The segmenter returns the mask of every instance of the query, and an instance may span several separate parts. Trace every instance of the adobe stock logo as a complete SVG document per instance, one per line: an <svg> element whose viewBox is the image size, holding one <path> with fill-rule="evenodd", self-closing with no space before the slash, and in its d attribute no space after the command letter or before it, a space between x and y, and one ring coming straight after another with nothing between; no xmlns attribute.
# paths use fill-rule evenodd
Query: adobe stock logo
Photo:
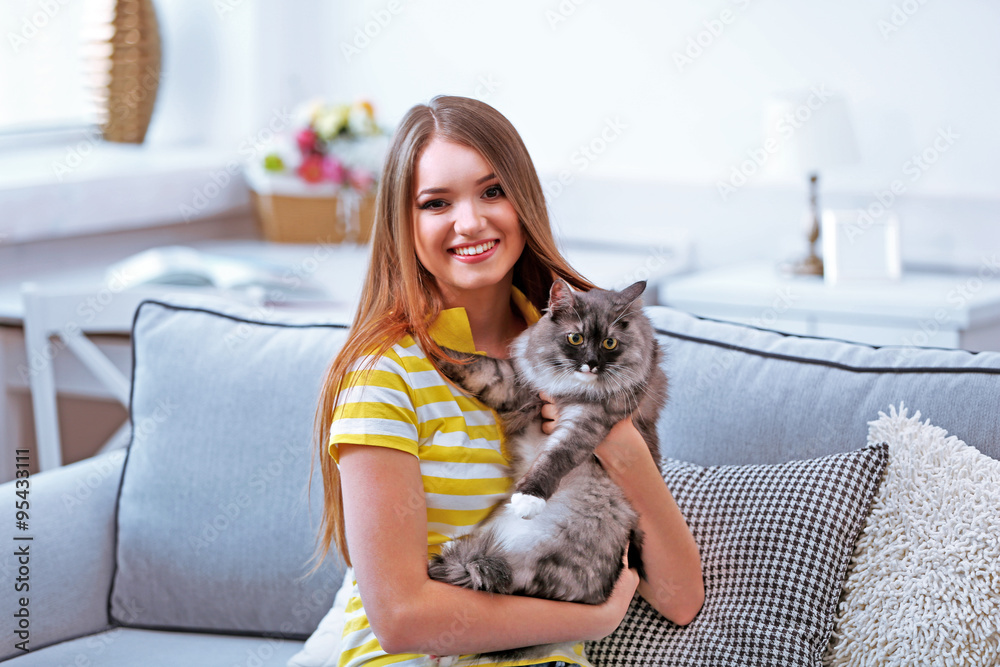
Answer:
<svg viewBox="0 0 1000 667"><path fill-rule="evenodd" d="M683 73L686 68L692 65L718 41L729 26L737 20L739 13L727 7L722 9L716 17L704 20L702 24L702 29L689 37L685 46L682 50L675 50L672 55L675 64L679 73ZM745 10L749 7L751 0L731 0L741 10Z"/></svg>
<svg viewBox="0 0 1000 667"><path fill-rule="evenodd" d="M848 239L852 244L892 208L899 197L908 191L909 185L901 178L896 178L885 188L873 192L873 199L864 207L858 209L858 218L846 230ZM900 167L902 174L908 177L909 183L915 183L921 179L945 153L951 149L961 136L949 126L939 128L932 142L919 152L910 156Z"/></svg>
<svg viewBox="0 0 1000 667"><path fill-rule="evenodd" d="M723 203L740 188L744 186L765 166L772 156L778 153L792 138L833 96L824 83L812 88L807 98L793 110L786 113L776 121L772 130L761 146L746 151L747 158L732 168L728 180L718 180L715 186Z"/></svg>
<svg viewBox="0 0 1000 667"><path fill-rule="evenodd" d="M545 15L551 30L555 31L560 24L568 20L576 11L579 6L588 1L586 0L561 0L556 8L546 10Z"/></svg>
<svg viewBox="0 0 1000 667"><path fill-rule="evenodd" d="M355 26L352 42L341 41L339 46L346 62L350 63L354 57L359 55L381 34L383 30L387 28L396 16L400 14L404 8L403 3L399 0L390 0L383 9L374 10L370 15L370 19L361 26Z"/></svg>
<svg viewBox="0 0 1000 667"><path fill-rule="evenodd" d="M629 125L616 116L615 118L607 118L603 127L598 134L585 143L580 145L570 158L571 163L575 166L578 173L583 173L607 151L609 146L618 140ZM560 170L556 180L542 184L546 199L551 200L561 195L565 187L573 183L575 179L574 173L568 169Z"/></svg>
<svg viewBox="0 0 1000 667"><path fill-rule="evenodd" d="M16 53L48 25L60 11L62 5L68 4L69 0L42 0L36 4L39 9L30 16L24 16L19 32L9 31L7 37L12 49ZM10 11L10 7L5 6L4 11ZM12 4L8 2L4 5Z"/></svg>
<svg viewBox="0 0 1000 667"><path fill-rule="evenodd" d="M877 22L877 26L884 40L888 40L890 36L897 32L910 21L910 20L927 2L927 0L904 0L903 2L892 6L892 10L887 20L882 18Z"/></svg>

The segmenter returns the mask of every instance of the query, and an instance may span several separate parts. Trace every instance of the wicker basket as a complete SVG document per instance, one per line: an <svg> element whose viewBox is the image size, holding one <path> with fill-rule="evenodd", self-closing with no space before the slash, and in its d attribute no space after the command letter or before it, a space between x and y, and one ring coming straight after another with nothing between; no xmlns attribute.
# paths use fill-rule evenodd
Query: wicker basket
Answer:
<svg viewBox="0 0 1000 667"><path fill-rule="evenodd" d="M369 241L374 217L374 193L360 196L356 202L346 202L335 196L301 196L259 193L251 190L251 197L256 215L266 240L287 243L340 243L344 242L363 243Z"/></svg>
<svg viewBox="0 0 1000 667"><path fill-rule="evenodd" d="M152 0L116 0L110 21L107 48L108 57L102 68L106 71L101 88L97 92L97 100L100 111L102 136L106 141L139 144L143 142L152 117L160 79L161 65L161 46L158 22Z"/></svg>

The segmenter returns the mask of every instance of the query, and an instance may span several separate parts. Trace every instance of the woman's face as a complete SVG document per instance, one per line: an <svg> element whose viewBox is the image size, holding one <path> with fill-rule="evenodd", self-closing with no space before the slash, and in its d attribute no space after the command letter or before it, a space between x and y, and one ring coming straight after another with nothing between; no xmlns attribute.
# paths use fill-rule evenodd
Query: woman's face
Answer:
<svg viewBox="0 0 1000 667"><path fill-rule="evenodd" d="M416 252L419 261L435 278L447 305L458 305L479 293L484 296L494 287L503 282L509 286L514 265L523 251L525 238L516 212L500 186L498 179L482 156L474 149L435 137L423 150L416 165L413 214Z"/></svg>

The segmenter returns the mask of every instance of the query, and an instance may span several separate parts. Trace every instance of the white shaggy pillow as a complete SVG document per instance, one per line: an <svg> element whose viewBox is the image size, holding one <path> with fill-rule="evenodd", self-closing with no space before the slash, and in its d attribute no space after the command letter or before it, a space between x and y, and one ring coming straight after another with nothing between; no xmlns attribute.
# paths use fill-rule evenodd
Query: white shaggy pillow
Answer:
<svg viewBox="0 0 1000 667"><path fill-rule="evenodd" d="M335 667L339 664L340 650L340 642L345 624L346 608L352 594L354 582L353 569L349 567L345 572L343 583L336 595L331 609L320 622L316 630L307 640L302 649L287 662L287 667Z"/></svg>
<svg viewBox="0 0 1000 667"><path fill-rule="evenodd" d="M842 594L831 643L823 660L826 666L925 665L1000 665L1000 463L920 418L919 412L910 418L902 405L870 423L868 441L889 443L889 466L856 549Z"/></svg>

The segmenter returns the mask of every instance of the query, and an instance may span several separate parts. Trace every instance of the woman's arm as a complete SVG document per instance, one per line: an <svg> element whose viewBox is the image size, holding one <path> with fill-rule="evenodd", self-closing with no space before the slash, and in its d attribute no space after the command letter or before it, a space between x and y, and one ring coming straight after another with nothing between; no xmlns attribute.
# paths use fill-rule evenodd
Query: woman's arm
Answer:
<svg viewBox="0 0 1000 667"><path fill-rule="evenodd" d="M431 580L427 576L426 507L418 459L407 453L382 447L340 444L340 459L347 541L368 620L383 649L391 653L450 655L485 652L540 644L597 639L612 633L624 616L639 579L634 570L625 568L610 599L598 606L478 592Z"/></svg>
<svg viewBox="0 0 1000 667"><path fill-rule="evenodd" d="M630 419L626 418L616 425L595 452L611 479L621 487L627 498L639 515L639 527L644 535L642 557L646 578L639 581L638 592L662 615L676 624L686 625L694 619L704 603L704 584L698 547L643 438Z"/></svg>

